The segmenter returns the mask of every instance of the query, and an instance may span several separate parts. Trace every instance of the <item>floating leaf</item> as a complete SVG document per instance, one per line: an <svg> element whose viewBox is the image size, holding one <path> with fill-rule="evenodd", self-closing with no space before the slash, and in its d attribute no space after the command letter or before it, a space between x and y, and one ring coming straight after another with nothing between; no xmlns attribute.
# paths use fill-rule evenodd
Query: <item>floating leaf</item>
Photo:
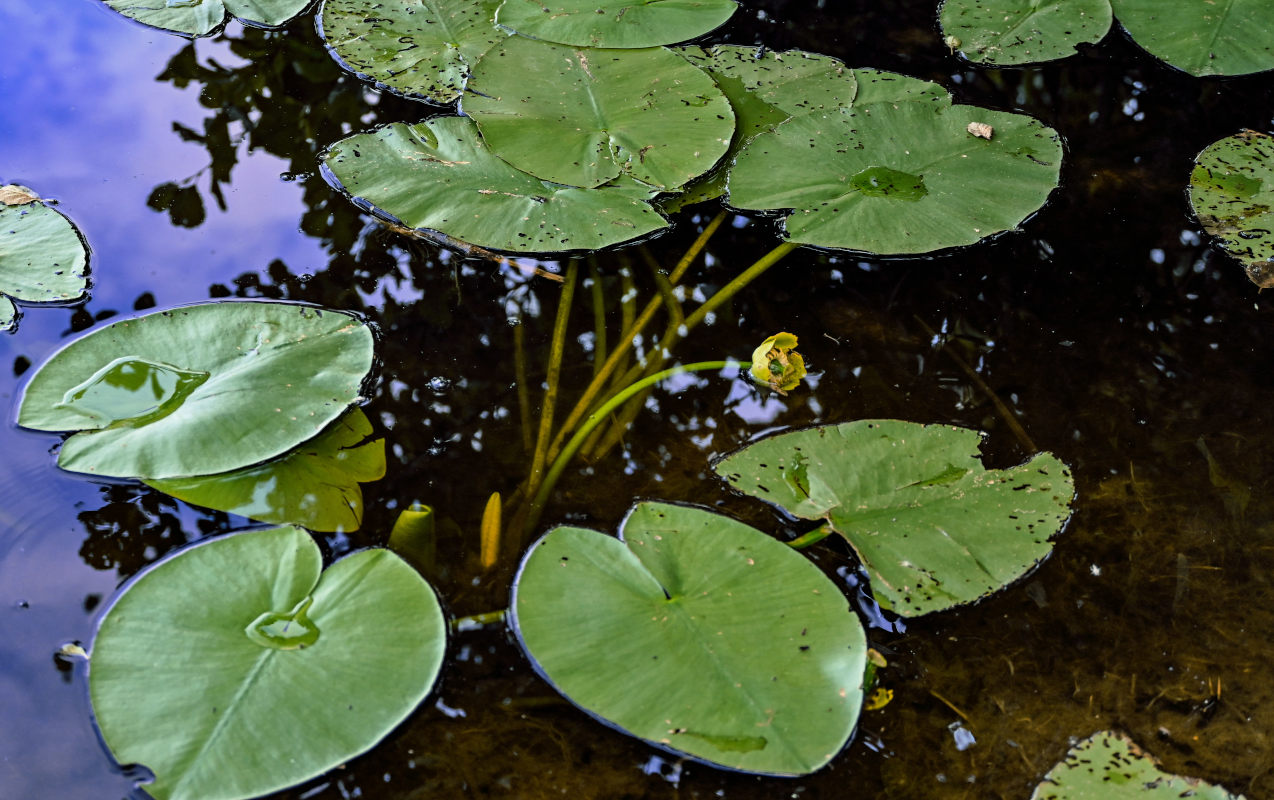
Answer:
<svg viewBox="0 0 1274 800"><path fill-rule="evenodd" d="M360 386L372 365L372 334L367 326L349 314L302 305L241 301L186 306L115 322L71 342L40 367L28 385L19 409L18 424L39 430L78 431L61 446L59 465L69 470L109 476L163 479L224 473L271 459L314 437L358 399Z"/></svg>
<svg viewBox="0 0 1274 800"><path fill-rule="evenodd" d="M863 629L840 591L817 568L787 546L737 521L697 508L641 502L625 518L620 539L580 528L556 527L530 549L515 583L512 607L520 640L541 673L574 703L633 736L718 765L768 774L805 774L821 767L844 746L855 726L863 698L867 648Z"/></svg>
<svg viewBox="0 0 1274 800"><path fill-rule="evenodd" d="M394 92L439 103L450 103L462 94L470 68L487 49L507 35L494 26L494 14L501 0L417 0L411 3L358 0L324 0L318 19L322 37L335 58L348 70Z"/></svg>
<svg viewBox="0 0 1274 800"><path fill-rule="evenodd" d="M120 763L142 763L157 775L146 791L158 800L233 800L259 796L301 782L368 750L410 714L431 689L440 669L445 647L445 621L433 591L414 569L385 549L364 550L344 557L322 572L320 550L304 530L284 527L220 537L197 545L155 565L131 584L104 616L92 645L89 679L94 714L106 744Z"/></svg>
<svg viewBox="0 0 1274 800"><path fill-rule="evenodd" d="M513 37L488 51L475 68L468 87L475 93L464 98L463 111L475 120L489 148L513 166L549 181L573 186L598 187L624 174L660 189L673 190L710 169L726 151L736 123L728 101L709 76L669 49L609 50L578 49Z"/></svg>
<svg viewBox="0 0 1274 800"><path fill-rule="evenodd" d="M760 48L718 44L710 48L690 46L675 49L685 58L710 74L729 100L736 117L736 131L725 158L712 172L688 186L682 195L674 195L664 201L662 207L669 211L724 195L729 165L747 141L762 131L769 130L792 116L847 109L857 102L895 102L922 100L942 105L950 105L950 95L938 84L898 74L866 69L850 69L838 60L828 56L797 50L778 53Z"/></svg>
<svg viewBox="0 0 1274 800"><path fill-rule="evenodd" d="M26 187L9 185L0 187L0 331L13 327L18 311L6 297L31 303L72 301L83 297L87 289L88 248L75 226L62 214L44 203Z"/></svg>
<svg viewBox="0 0 1274 800"><path fill-rule="evenodd" d="M1274 138L1249 129L1211 144L1196 157L1189 188L1190 202L1204 229L1221 240L1222 246L1243 264L1250 279L1262 288L1274 288L1274 160Z"/></svg>
<svg viewBox="0 0 1274 800"><path fill-rule="evenodd" d="M527 37L568 45L604 48L642 48L690 40L713 30L728 20L738 6L735 0L506 0L499 8L496 22Z"/></svg>
<svg viewBox="0 0 1274 800"><path fill-rule="evenodd" d="M940 24L948 42L974 62L1003 66L1030 64L1063 58L1075 53L1077 43L1097 43L1106 35L1112 24L1111 0L944 0L940 9Z"/></svg>
<svg viewBox="0 0 1274 800"><path fill-rule="evenodd" d="M1248 74L1274 69L1274 43L1268 33L1274 29L1274 5L1266 0L1198 0L1194 2L1165 2L1161 0L1111 0L1115 15L1137 44L1167 63L1196 76Z"/></svg>
<svg viewBox="0 0 1274 800"><path fill-rule="evenodd" d="M312 0L103 0L112 9L143 24L170 32L195 36L208 35L220 27L228 14L253 27L274 28L282 26L305 10Z"/></svg>
<svg viewBox="0 0 1274 800"><path fill-rule="evenodd" d="M410 126L396 123L337 142L323 156L324 175L353 197L356 203L397 224L492 249L525 254L597 249L638 238L667 226L667 221L648 204L655 191L627 178L594 190L549 184L508 165L488 150L471 120L460 117L439 117Z"/></svg>
<svg viewBox="0 0 1274 800"><path fill-rule="evenodd" d="M300 525L312 531L355 531L362 525L363 499L359 483L377 480L385 476L386 467L384 439L366 441L373 429L362 409L355 408L318 436L275 461L222 474L199 477L144 481L154 488L192 504L236 514L263 522Z"/></svg>
<svg viewBox="0 0 1274 800"><path fill-rule="evenodd" d="M1062 148L1057 133L1031 117L967 106L919 102L875 102L856 106L844 113L811 114L791 119L771 131L760 134L744 147L729 174L729 205L741 209L764 210L794 209L784 222L788 240L803 244L883 254L918 254L968 244L1015 227L1042 205L1059 181ZM996 135L989 141L968 132L971 121L992 125Z"/></svg>
<svg viewBox="0 0 1274 800"><path fill-rule="evenodd" d="M1159 769L1156 759L1143 751L1124 734L1113 731L1103 731L1094 734L1071 749L1064 760L1053 767L1031 795L1031 800L1177 800L1188 797L1197 800L1243 800L1242 795L1232 795L1221 788L1196 779L1168 774Z"/></svg>
<svg viewBox="0 0 1274 800"><path fill-rule="evenodd" d="M775 504L804 519L822 519L848 540L869 572L874 595L880 604L904 616L918 616L980 599L1024 575L1052 550L1050 538L1060 531L1069 517L1074 484L1067 468L1051 454L1041 452L1024 465L1004 470L985 470L978 457L979 433L967 429L890 420L866 420L803 430L765 438L717 462L714 470L740 491Z"/></svg>

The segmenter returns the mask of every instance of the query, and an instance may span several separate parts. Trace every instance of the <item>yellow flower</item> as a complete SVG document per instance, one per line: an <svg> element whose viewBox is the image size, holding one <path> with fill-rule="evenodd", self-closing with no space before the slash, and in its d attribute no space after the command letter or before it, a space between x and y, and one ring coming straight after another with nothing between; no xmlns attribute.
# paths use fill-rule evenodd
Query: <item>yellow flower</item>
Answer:
<svg viewBox="0 0 1274 800"><path fill-rule="evenodd" d="M780 394L785 394L799 385L806 372L802 356L794 351L798 341L795 335L783 332L766 339L753 353L750 375L757 383L768 386Z"/></svg>

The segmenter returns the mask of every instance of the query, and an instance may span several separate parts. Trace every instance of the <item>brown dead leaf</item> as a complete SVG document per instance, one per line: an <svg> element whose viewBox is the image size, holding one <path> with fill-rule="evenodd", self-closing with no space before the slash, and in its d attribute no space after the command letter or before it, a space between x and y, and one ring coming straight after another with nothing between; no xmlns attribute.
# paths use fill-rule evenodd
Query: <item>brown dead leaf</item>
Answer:
<svg viewBox="0 0 1274 800"><path fill-rule="evenodd" d="M27 187L15 184L0 186L0 204L10 206L25 205L40 200L39 196Z"/></svg>
<svg viewBox="0 0 1274 800"><path fill-rule="evenodd" d="M973 136L990 140L993 135L993 127L988 124L980 122L970 122L966 129Z"/></svg>

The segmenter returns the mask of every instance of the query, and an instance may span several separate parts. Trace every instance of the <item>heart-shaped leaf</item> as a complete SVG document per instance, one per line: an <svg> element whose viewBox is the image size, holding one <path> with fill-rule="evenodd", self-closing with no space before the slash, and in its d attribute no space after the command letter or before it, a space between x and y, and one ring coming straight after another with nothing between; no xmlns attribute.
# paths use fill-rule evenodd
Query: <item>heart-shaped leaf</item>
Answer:
<svg viewBox="0 0 1274 800"><path fill-rule="evenodd" d="M1153 55L1171 65L1196 76L1248 74L1274 69L1274 49L1270 45L1269 31L1274 30L1274 5L1266 0L1199 0L1195 2L1165 2L1161 0L1111 0L1115 16L1137 43Z"/></svg>
<svg viewBox="0 0 1274 800"><path fill-rule="evenodd" d="M248 25L256 27L275 28L282 26L305 10L312 0L103 0L112 9L145 25L170 32L195 36L203 36L215 32L229 15Z"/></svg>
<svg viewBox="0 0 1274 800"><path fill-rule="evenodd" d="M1092 735L1069 750L1065 759L1053 767L1034 791L1029 800L1178 800L1183 797L1198 800L1243 800L1242 795L1232 795L1222 788L1196 779L1172 775L1160 770L1156 760L1142 750L1124 734L1113 731L1102 731Z"/></svg>
<svg viewBox="0 0 1274 800"><path fill-rule="evenodd" d="M666 47L631 50L581 49L512 37L488 51L474 68L462 107L476 122L489 148L513 166L549 181L572 186L598 187L624 174L662 190L674 190L711 168L725 152L736 125L730 104L711 77Z"/></svg>
<svg viewBox="0 0 1274 800"><path fill-rule="evenodd" d="M765 438L717 462L714 470L740 491L774 504L803 519L823 519L852 545L870 575L873 592L879 604L904 616L916 616L972 602L1020 578L1052 551L1051 540L1067 522L1075 489L1068 469L1049 453L1040 453L1023 465L1003 470L985 470L978 457L979 432L966 429L893 420L863 420L835 426L812 428Z"/></svg>
<svg viewBox="0 0 1274 800"><path fill-rule="evenodd" d="M1015 227L1041 206L1059 182L1062 148L1057 133L1029 116L933 102L876 102L854 105L849 111L796 116L771 131L761 133L744 147L730 171L727 202L734 208L760 210L794 209L783 224L788 239L796 243L881 254L919 254L972 243Z"/></svg>
<svg viewBox="0 0 1274 800"><path fill-rule="evenodd" d="M271 459L314 437L358 399L360 387L372 364L372 334L367 325L347 313L294 304L239 301L186 306L115 322L71 342L39 368L26 388L17 417L21 426L48 431L80 431L63 443L58 464L68 470L108 476L159 479L223 473Z"/></svg>
<svg viewBox="0 0 1274 800"><path fill-rule="evenodd" d="M435 594L419 574L391 552L381 549L359 551L337 561L321 574L320 550L304 530L284 527L220 537L197 545L155 565L130 584L102 619L91 650L89 682L95 716L104 740L119 762L146 764L157 777L145 790L158 800L235 800L263 795L311 778L369 749L410 714L433 687L445 650L445 622Z"/></svg>
<svg viewBox="0 0 1274 800"><path fill-rule="evenodd" d="M62 214L39 200L38 196L23 186L0 186L0 330L9 329L16 319L16 310L5 296L24 302L67 302L83 297L87 289L88 248L75 226Z"/></svg>
<svg viewBox="0 0 1274 800"><path fill-rule="evenodd" d="M1208 145L1196 158L1190 181L1189 196L1193 209L1207 233L1219 238L1223 247L1243 264L1251 280L1262 288L1274 288L1274 165L1274 137L1251 130L1246 130Z"/></svg>
<svg viewBox="0 0 1274 800"><path fill-rule="evenodd" d="M496 15L499 24L527 37L568 45L603 48L641 48L687 41L709 32L724 23L737 9L736 0L505 0Z"/></svg>
<svg viewBox="0 0 1274 800"><path fill-rule="evenodd" d="M337 142L323 156L324 176L350 195L357 204L396 224L490 249L522 253L543 253L597 249L639 238L667 226L666 220L649 205L655 191L626 177L599 188L587 189L551 184L512 167L488 150L471 119L441 116L412 126L396 123Z"/></svg>
<svg viewBox="0 0 1274 800"><path fill-rule="evenodd" d="M1030 64L1063 58L1075 53L1077 43L1097 43L1106 35L1112 24L1111 0L944 0L940 9L940 23L948 45L975 62L1003 66Z"/></svg>
<svg viewBox="0 0 1274 800"><path fill-rule="evenodd" d="M366 441L373 429L362 409L354 408L324 432L275 461L222 474L199 477L143 481L159 490L192 504L236 514L263 522L299 525L313 531L355 531L360 527L363 516L363 498L359 483L378 480L386 475L385 440Z"/></svg>
<svg viewBox="0 0 1274 800"><path fill-rule="evenodd" d="M641 502L625 518L621 540L582 528L554 528L530 549L516 580L512 605L516 629L524 647L541 673L575 704L631 735L717 765L756 772L787 775L808 773L828 762L848 742L862 705L867 642L861 625L838 588L806 559L783 544L737 521L697 508Z"/></svg>
<svg viewBox="0 0 1274 800"><path fill-rule="evenodd" d="M409 3L370 3L365 0L324 0L318 19L321 35L333 55L343 66L361 77L397 93L438 103L450 103L462 94L470 68L488 48L507 35L495 27L494 16L500 0L415 0Z"/></svg>
<svg viewBox="0 0 1274 800"><path fill-rule="evenodd" d="M682 193L662 199L661 210L671 212L688 205L725 195L729 167L746 142L755 136L794 116L847 110L856 103L924 101L934 106L950 106L950 95L938 84L898 74L869 69L851 69L832 57L798 50L779 52L734 45L718 45L708 48L689 46L675 49L689 61L709 73L729 100L736 117L736 130L726 156L712 171L686 187Z"/></svg>

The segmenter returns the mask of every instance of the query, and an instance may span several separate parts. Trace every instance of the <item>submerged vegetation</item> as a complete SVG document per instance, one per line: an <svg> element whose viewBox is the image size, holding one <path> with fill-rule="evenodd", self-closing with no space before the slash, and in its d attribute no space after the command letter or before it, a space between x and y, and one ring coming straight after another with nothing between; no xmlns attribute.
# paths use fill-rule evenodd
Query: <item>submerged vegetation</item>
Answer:
<svg viewBox="0 0 1274 800"><path fill-rule="evenodd" d="M983 424L1012 428L1030 461L1004 470L983 467L975 430L884 418L824 425L763 438L713 464L719 476L791 514L767 532L710 509L648 500L630 509L618 538L560 523L527 547L543 516L574 522L574 493L666 381L747 372L753 383L729 382L759 404L798 394L808 369L791 333L771 335L746 360L675 362L701 326L739 317L741 330L768 327L735 314L733 299L801 245L851 250L850 258L928 254L1018 229L1059 184L1063 152L1058 132L1031 117L958 103L940 85L800 51L777 53L725 44L666 49L721 22L665 26L655 4L561 5L561 28L490 2L456 4L395 40L444 58L436 64L357 48L393 27L352 2L328 0L318 12L326 42L346 68L406 96L459 104L458 114L388 124L332 142L320 155L325 178L390 228L373 236L433 239L465 256L560 281L556 308L536 309L531 293L509 296L510 321L542 315L554 319L537 421L522 325L512 328L523 443L519 481L475 488L486 498L480 529L458 532L478 553L470 566L440 546L432 487L411 487L391 507L405 509L391 534L380 528L359 543L390 542L341 557L321 574L320 547L362 526L361 483L383 479L394 425L364 413L376 330L356 314L294 303L226 302L177 307L105 325L66 346L31 375L17 418L23 426L67 433L58 464L79 473L134 479L194 504L285 527L222 536L177 552L130 582L102 616L88 671L97 723L115 758L154 769L153 796L247 798L306 781L371 748L414 710L443 674L448 622L425 576L505 591L502 609L452 620L455 635L471 635L505 618L532 665L567 700L609 725L680 757L771 776L805 775L833 762L880 699L868 699L882 662L863 627L901 632L916 618L970 604L1022 578L1048 556L1070 515L1075 483L1061 459L1038 450L997 395ZM715 283L686 281L736 209L777 212L785 241ZM667 266L639 248L603 253L600 248L645 240L720 197L728 210L701 214L699 235ZM1261 178L1231 176L1203 156L1194 186L1255 195ZM555 273L509 257L587 253ZM632 263L645 258L653 291L642 309ZM521 697L473 704L470 714L522 708ZM633 23L610 30L579 22L631 13ZM1071 781L1060 764L1042 783L1039 793ZM405 318L378 333L406 337L416 320ZM591 364L572 363L573 341L586 342ZM422 46L449 19L458 35ZM735 356L751 350L759 334L730 345ZM913 703L896 717L914 722L925 710ZM647 98L642 117L629 113L634 95ZM183 691L192 679L209 686L204 696ZM920 678L899 673L888 676L895 688ZM680 87L659 95L652 75ZM915 638L942 629L926 617ZM1013 592L1043 605L1033 586ZM978 383L954 345L948 353ZM967 722L958 704L928 690ZM703 6L729 17L731 2ZM960 340L945 328L934 343Z"/></svg>

